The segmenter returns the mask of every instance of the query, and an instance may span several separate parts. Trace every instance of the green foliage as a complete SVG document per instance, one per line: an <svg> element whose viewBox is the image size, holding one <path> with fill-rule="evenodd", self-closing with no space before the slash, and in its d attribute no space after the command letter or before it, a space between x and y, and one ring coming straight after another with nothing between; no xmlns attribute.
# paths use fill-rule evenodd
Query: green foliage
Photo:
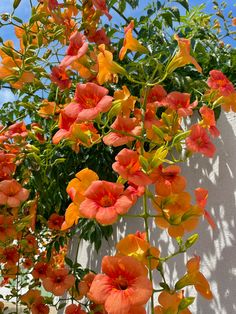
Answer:
<svg viewBox="0 0 236 314"><path fill-rule="evenodd" d="M75 232L79 232L80 238L90 242L92 244L94 244L94 246L97 252L98 252L102 244L103 237L107 241L111 236L113 234L113 230L112 226L103 226L98 224L95 220L81 219L80 219L78 224L73 233Z"/></svg>
<svg viewBox="0 0 236 314"><path fill-rule="evenodd" d="M127 4L133 9L137 8L139 4L139 0L120 0L116 1L112 0L108 2L108 6L111 7L114 5L118 8L121 13L125 13L124 12L127 6Z"/></svg>

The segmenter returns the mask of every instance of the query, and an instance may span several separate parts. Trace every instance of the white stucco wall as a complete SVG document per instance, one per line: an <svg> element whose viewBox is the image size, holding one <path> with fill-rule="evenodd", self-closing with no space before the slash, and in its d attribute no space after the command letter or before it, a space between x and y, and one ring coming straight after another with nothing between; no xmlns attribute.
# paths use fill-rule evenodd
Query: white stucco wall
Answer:
<svg viewBox="0 0 236 314"><path fill-rule="evenodd" d="M209 227L207 221L202 221L199 227L196 231L200 236L197 244L189 250L189 258L196 254L201 256L201 269L210 282L212 290L215 298L210 302L199 296L191 307L192 314L231 314L236 313L236 252L235 243L236 231L235 226L236 208L235 204L236 186L236 113L222 114L218 122L218 127L221 132L221 138L214 140L217 150L215 158L209 159L198 154L193 156L188 165L182 166L182 170L188 181L188 191L192 193L194 189L200 186L208 189L209 195L207 209L215 219L217 227L214 231ZM85 242L81 245L78 258L78 262L99 272L102 256L107 255L113 255L115 252L113 244L122 237L137 230L143 230L142 221L139 219L127 218L126 220L122 220L113 228L116 230L113 238L108 242L103 242L102 249L98 254ZM150 227L152 240L156 243L162 253L163 257L175 251L173 244L166 235L166 231L162 231L154 225ZM186 255L181 255L171 261L166 268L170 282L174 283L177 277L181 277L185 273L186 269L185 264L188 259ZM73 257L78 240L74 238L71 248L71 256ZM159 274L155 278L155 284L161 281ZM193 288L189 295L196 296L197 294ZM141 204L140 202L132 210L134 213Z"/></svg>

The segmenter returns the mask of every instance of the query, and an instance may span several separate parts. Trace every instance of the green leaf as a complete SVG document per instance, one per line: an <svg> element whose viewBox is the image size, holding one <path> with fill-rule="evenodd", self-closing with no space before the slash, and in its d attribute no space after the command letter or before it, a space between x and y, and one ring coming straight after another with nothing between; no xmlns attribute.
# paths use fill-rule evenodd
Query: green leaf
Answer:
<svg viewBox="0 0 236 314"><path fill-rule="evenodd" d="M47 252L46 257L47 255L47 260L48 262L51 258L53 243L52 241L47 248Z"/></svg>
<svg viewBox="0 0 236 314"><path fill-rule="evenodd" d="M60 243L57 241L54 242L54 247L57 252L59 253L60 249Z"/></svg>
<svg viewBox="0 0 236 314"><path fill-rule="evenodd" d="M135 9L139 4L139 0L126 0L128 4L133 8L131 9Z"/></svg>
<svg viewBox="0 0 236 314"><path fill-rule="evenodd" d="M63 237L59 237L59 242L62 248L64 246L65 242L65 238Z"/></svg>
<svg viewBox="0 0 236 314"><path fill-rule="evenodd" d="M14 0L13 6L14 10L18 7L21 1L22 0Z"/></svg>
<svg viewBox="0 0 236 314"><path fill-rule="evenodd" d="M147 12L148 17L152 16L155 12L154 10L150 9L148 9Z"/></svg>
<svg viewBox="0 0 236 314"><path fill-rule="evenodd" d="M74 263L73 262L70 258L66 257L65 258L65 263L71 268L72 268Z"/></svg>
<svg viewBox="0 0 236 314"><path fill-rule="evenodd" d="M60 303L59 308L58 306L58 310L63 309L66 305L66 303Z"/></svg>
<svg viewBox="0 0 236 314"><path fill-rule="evenodd" d="M223 20L225 20L225 18L221 11L219 11L215 14L218 16Z"/></svg>
<svg viewBox="0 0 236 314"><path fill-rule="evenodd" d="M162 6L162 5L160 1L157 1L156 6L158 11Z"/></svg>
<svg viewBox="0 0 236 314"><path fill-rule="evenodd" d="M221 106L216 107L214 110L215 118L216 122L219 118L221 113Z"/></svg>
<svg viewBox="0 0 236 314"><path fill-rule="evenodd" d="M177 21L180 22L180 13L178 8L176 7L170 7L169 9L173 15L175 18L176 16Z"/></svg>
<svg viewBox="0 0 236 314"><path fill-rule="evenodd" d="M107 5L110 7L112 7L116 2L117 4L117 0L111 0L109 4Z"/></svg>
<svg viewBox="0 0 236 314"><path fill-rule="evenodd" d="M171 27L172 29L173 25L172 18L172 14L169 12L165 12L160 15L163 17L163 18L167 26Z"/></svg>
<svg viewBox="0 0 236 314"><path fill-rule="evenodd" d="M233 49L231 53L231 63L233 68L236 68L236 49Z"/></svg>
<svg viewBox="0 0 236 314"><path fill-rule="evenodd" d="M121 13L125 13L124 12L126 8L126 1L125 0L121 0L119 3L119 4L118 8Z"/></svg>
<svg viewBox="0 0 236 314"><path fill-rule="evenodd" d="M188 0L176 0L175 2L179 3L181 5L188 11L189 11L189 4Z"/></svg>

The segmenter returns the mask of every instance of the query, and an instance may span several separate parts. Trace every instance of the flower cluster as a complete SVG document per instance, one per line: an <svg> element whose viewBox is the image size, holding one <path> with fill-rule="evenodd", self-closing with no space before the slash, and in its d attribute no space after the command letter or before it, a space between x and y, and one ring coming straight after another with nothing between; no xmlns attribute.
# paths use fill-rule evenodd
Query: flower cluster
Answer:
<svg viewBox="0 0 236 314"><path fill-rule="evenodd" d="M188 260L186 273L173 284L169 282L163 265L179 254L185 253L198 240L198 233L193 234L204 217L213 229L217 225L206 209L208 192L203 186L194 189L195 201L187 190L187 181L178 163L185 162L193 155L198 154L202 157L214 158L216 151L214 140L221 135L216 125L218 109L236 112L236 92L233 82L221 71L207 67L192 47L191 39L175 34L172 40L164 36L157 39L149 38L143 21L125 19L124 36L116 35L120 30L115 24L101 26L112 19L110 9L124 17L113 1L97 0L38 0L30 1L32 15L27 23L14 15L3 14L1 25L13 26L18 41L17 45L10 41L2 42L0 49L1 62L0 69L0 80L19 97L9 108L0 111L10 110L0 126L0 268L1 284L10 290L6 300L16 302L16 313L20 304L26 306L25 313L48 314L52 305L58 310L65 306L65 314L146 314L148 305L152 314L191 314L190 304L194 301L185 288L192 285L203 298L211 300L213 296L209 283L200 269L200 256L194 256ZM78 254L82 240L92 241L98 251L102 241L112 235L112 226L118 222L137 218L143 221L143 230L123 235L115 245L116 251L113 256L103 256L101 271L82 267ZM161 228L178 249L166 257L160 242L157 246L152 242L151 232L156 237ZM159 34L162 24L174 27L174 23L168 21L168 6L158 20L158 31L149 32ZM15 0L13 6L13 14L22 1ZM77 248L70 248L78 237ZM0 302L0 312L4 310L4 303ZM77 257L71 258L71 249ZM158 285L153 278L158 278Z"/></svg>

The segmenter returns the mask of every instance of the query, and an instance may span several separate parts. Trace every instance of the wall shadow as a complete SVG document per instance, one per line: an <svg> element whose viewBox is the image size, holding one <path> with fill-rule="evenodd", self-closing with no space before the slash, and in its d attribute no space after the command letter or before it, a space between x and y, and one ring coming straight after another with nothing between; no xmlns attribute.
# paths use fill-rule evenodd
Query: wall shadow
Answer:
<svg viewBox="0 0 236 314"><path fill-rule="evenodd" d="M202 268L203 272L211 284L214 298L210 303L198 295L196 304L193 308L193 313L200 314L230 314L236 313L236 252L235 248L236 238L235 220L236 208L235 198L236 192L236 125L236 114L231 113L227 114L222 114L218 122L218 127L221 133L221 137L214 141L217 149L216 157L212 159L202 158L196 155L191 159L187 167L182 170L188 181L188 187L189 191L193 191L198 186L206 188L209 192L208 204L206 208L211 214L217 225L216 229L212 230L205 219L196 231L200 236L198 242L190 252L200 254L202 262Z"/></svg>

